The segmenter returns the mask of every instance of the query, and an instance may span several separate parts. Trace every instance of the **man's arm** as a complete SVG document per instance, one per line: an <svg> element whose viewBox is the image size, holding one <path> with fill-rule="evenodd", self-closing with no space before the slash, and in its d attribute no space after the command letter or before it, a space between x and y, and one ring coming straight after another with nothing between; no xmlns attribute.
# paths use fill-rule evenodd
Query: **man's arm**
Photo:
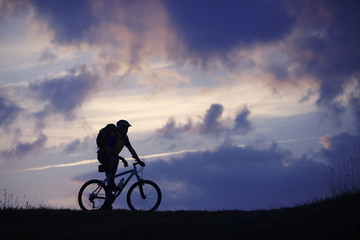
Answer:
<svg viewBox="0 0 360 240"><path fill-rule="evenodd" d="M128 136L126 136L125 139L125 145L128 149L130 153L131 153L133 158L139 162L141 163L143 163L139 165L145 164L140 160L140 159L137 154L133 147L131 146Z"/></svg>
<svg viewBox="0 0 360 240"><path fill-rule="evenodd" d="M138 161L140 161L140 159L137 154L133 147L131 145L129 141L127 145L125 145L128 149L132 156L132 157Z"/></svg>

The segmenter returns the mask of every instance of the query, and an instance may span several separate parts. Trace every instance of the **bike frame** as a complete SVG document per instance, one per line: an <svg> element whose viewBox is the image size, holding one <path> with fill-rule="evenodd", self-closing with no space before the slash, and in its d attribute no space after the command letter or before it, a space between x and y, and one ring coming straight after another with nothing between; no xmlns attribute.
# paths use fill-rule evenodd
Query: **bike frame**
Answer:
<svg viewBox="0 0 360 240"><path fill-rule="evenodd" d="M126 179L123 184L121 188L122 189L117 190L114 194L115 197L118 197L121 193L125 187L134 175L136 176L138 182L142 181L142 179L139 175L139 172L143 170L138 171L137 167L135 166L139 163L133 163L133 169L131 170L129 170L116 174L114 178L115 179L121 176L123 176L129 174L130 174ZM107 179L106 177L103 181L104 185L105 184L107 183Z"/></svg>

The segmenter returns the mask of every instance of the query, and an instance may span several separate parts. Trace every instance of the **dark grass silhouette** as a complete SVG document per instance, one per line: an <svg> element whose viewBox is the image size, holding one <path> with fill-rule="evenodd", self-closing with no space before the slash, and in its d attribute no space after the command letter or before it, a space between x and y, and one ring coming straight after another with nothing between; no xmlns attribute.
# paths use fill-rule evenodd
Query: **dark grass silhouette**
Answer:
<svg viewBox="0 0 360 240"><path fill-rule="evenodd" d="M294 207L269 210L245 211L216 211L212 212L202 211L174 211L147 213L136 213L124 210L88 212L69 210L39 209L4 209L0 211L0 230L2 239L58 239L71 238L92 239L96 238L107 239L113 238L126 239L138 239L142 238L153 239L360 239L360 193L358 192L328 199L315 201Z"/></svg>

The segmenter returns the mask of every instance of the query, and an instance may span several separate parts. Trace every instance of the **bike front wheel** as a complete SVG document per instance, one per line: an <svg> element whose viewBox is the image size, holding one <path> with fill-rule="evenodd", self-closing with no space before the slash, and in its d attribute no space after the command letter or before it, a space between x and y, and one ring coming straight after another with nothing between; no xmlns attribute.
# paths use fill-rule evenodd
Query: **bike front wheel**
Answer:
<svg viewBox="0 0 360 240"><path fill-rule="evenodd" d="M127 195L127 203L129 207L132 211L155 211L159 206L162 198L160 189L157 184L149 180L142 180L140 181L135 183L130 187L128 192Z"/></svg>
<svg viewBox="0 0 360 240"><path fill-rule="evenodd" d="M87 182L83 185L79 191L78 198L78 202L81 209L85 211L92 210L99 210L103 205L106 199L107 189L105 185L102 181L94 179Z"/></svg>

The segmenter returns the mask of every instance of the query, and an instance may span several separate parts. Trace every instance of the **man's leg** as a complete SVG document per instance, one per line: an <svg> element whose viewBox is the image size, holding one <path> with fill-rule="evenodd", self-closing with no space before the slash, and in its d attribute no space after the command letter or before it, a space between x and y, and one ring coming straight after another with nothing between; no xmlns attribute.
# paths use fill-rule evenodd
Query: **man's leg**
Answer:
<svg viewBox="0 0 360 240"><path fill-rule="evenodd" d="M116 173L119 162L119 160L117 156L113 156L115 157L111 157L110 160L110 167L109 172L112 177L114 177Z"/></svg>
<svg viewBox="0 0 360 240"><path fill-rule="evenodd" d="M109 166L106 171L106 176L108 181L107 186L110 191L108 193L104 204L102 208L104 210L111 210L112 208L112 204L115 199L112 193L113 190L116 190L116 186L114 180L114 179L117 169L119 161L120 160L116 157L111 157L109 160Z"/></svg>
<svg viewBox="0 0 360 240"><path fill-rule="evenodd" d="M117 169L119 161L118 157L114 157L116 156L109 158L109 169L107 177L108 177L108 185L109 189L114 190L116 189L116 185L115 184L114 179Z"/></svg>

